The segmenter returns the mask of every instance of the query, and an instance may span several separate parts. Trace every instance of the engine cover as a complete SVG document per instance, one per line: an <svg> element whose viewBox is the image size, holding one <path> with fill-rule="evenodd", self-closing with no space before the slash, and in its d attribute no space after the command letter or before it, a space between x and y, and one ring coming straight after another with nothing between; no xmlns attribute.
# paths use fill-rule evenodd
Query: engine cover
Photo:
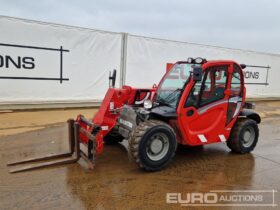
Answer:
<svg viewBox="0 0 280 210"><path fill-rule="evenodd" d="M133 107L126 105L124 105L121 112L118 120L119 128L119 133L126 139L128 139L130 133L136 125L137 123L137 114Z"/></svg>

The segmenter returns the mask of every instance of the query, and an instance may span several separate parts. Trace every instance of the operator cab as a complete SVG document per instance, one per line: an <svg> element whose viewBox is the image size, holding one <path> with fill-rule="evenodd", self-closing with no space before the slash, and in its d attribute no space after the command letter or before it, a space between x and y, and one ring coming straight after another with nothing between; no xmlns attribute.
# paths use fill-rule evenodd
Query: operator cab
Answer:
<svg viewBox="0 0 280 210"><path fill-rule="evenodd" d="M186 86L190 81L191 79L195 81L201 81L203 74L202 68L202 64L207 62L206 59L198 58L194 59L190 58L186 61L180 61L173 65L173 66L166 74L160 82L155 95L153 102L153 106L148 105L155 108L151 109L151 114L156 117L171 118L177 118L177 112L176 110L181 97L181 95Z"/></svg>
<svg viewBox="0 0 280 210"><path fill-rule="evenodd" d="M199 59L198 62L194 62L198 59L187 59L189 60L185 62L183 61L177 62L170 71L168 71L161 81L158 87L155 98L155 102L156 102L163 105L167 105L171 107L176 108L182 91L185 87L192 77L196 80L201 80L202 76L202 63L207 61L204 59Z"/></svg>
<svg viewBox="0 0 280 210"><path fill-rule="evenodd" d="M232 61L210 61L200 58L190 58L186 61L182 61L175 63L171 69L167 72L159 84L153 100L153 105L150 109L150 118L162 120L171 123L171 121L179 127L181 131L179 136L181 136L180 143L185 144L196 145L204 143L218 142L228 137L232 126L243 106L245 101L243 72L240 65ZM206 141L201 133L209 135L210 139ZM227 129L224 128L226 124Z"/></svg>

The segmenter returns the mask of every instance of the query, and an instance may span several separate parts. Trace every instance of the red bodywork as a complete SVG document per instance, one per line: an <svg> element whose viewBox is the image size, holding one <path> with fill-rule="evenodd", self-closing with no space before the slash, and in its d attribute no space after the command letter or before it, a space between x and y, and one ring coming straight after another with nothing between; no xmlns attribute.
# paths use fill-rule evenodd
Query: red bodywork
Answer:
<svg viewBox="0 0 280 210"><path fill-rule="evenodd" d="M202 67L204 71L209 67L218 66L224 66L228 65L229 67L228 71L229 75L227 80L226 89L224 93L225 94L224 98L220 100L221 104L218 100L216 105L211 108L211 104L200 108L198 110L193 107L189 107L185 108L184 105L185 100L188 96L195 82L191 80L189 84L186 87L182 94L181 99L177 108L177 115L179 116L177 121L178 129L177 129L180 139L177 140L183 144L193 145L194 146L199 145L219 142L227 140L230 134L232 128L240 113L245 102L246 92L244 85L244 77L241 68L238 64L233 61L212 61L205 63ZM233 119L227 124L227 114L229 106L230 105L229 100L233 92L230 88L231 81L232 77L233 67L234 64L237 64L240 68L241 78L242 104L239 110ZM199 138L199 134L203 134L207 142L202 142ZM191 110L195 113L191 117L187 116L186 113ZM199 111L205 109L208 108L204 113L200 114ZM206 107L209 106L210 108Z"/></svg>
<svg viewBox="0 0 280 210"><path fill-rule="evenodd" d="M237 119L240 112L241 112L245 102L246 94L246 89L244 85L244 77L242 69L239 64L233 61L229 60L225 60L221 61L209 61L202 65L203 72L210 67L225 66L229 66L228 69L229 76L228 76L224 98L220 101L221 103L209 108L205 113L200 114L199 111L207 108L207 105L198 109L194 107L184 107L185 102L189 94L195 83L195 81L191 80L186 87L182 93L177 109L177 113L178 119L174 120L170 120L169 123L174 129L177 137L177 141L181 144L187 145L194 146L225 141L228 139L232 128ZM235 91L230 89L231 79L232 81L233 66L235 63L240 69L240 77L242 96L242 103L241 107L234 118L227 124L227 112L230 107L229 99L234 92ZM175 64L168 63L166 66L166 73L171 70ZM186 115L189 111L193 111L194 113L191 117ZM204 141L198 137L203 134L203 137ZM164 76L161 81L158 86L164 81ZM217 75L217 80L220 75ZM226 103L222 103L223 100Z"/></svg>
<svg viewBox="0 0 280 210"><path fill-rule="evenodd" d="M96 155L100 154L103 150L103 139L116 125L121 109L124 104L131 105L139 106L143 104L144 100L149 99L152 97L156 89L155 85L152 89L139 89L133 88L129 86L124 86L121 88L109 88L98 111L94 117L93 117L92 121L95 125L99 125L101 127L101 131L97 133L96 140ZM81 115L79 115L76 121L82 126L80 127L86 128L91 133L92 128L88 126L80 120ZM88 138L82 134L80 134L80 138L84 143L88 144Z"/></svg>
<svg viewBox="0 0 280 210"><path fill-rule="evenodd" d="M242 69L235 61L210 61L202 65L203 71L212 66L221 66L228 65L228 73L229 73L223 99L216 105L212 107L207 106L196 109L193 107L184 107L185 102L195 82L191 79L183 91L177 109L177 114L178 118L176 119L169 120L169 124L174 128L179 143L193 146L218 142L225 141L228 139L232 128L245 102L246 92L244 85L244 76L242 70L240 78L242 95L242 105L237 114L231 121L227 123L227 112L229 108L229 100L233 91L230 88L230 83L232 78L233 66L235 64ZM154 85L151 89L138 89L128 86L124 86L121 88L109 88L101 105L98 111L92 120L93 124L101 126L101 131L97 134L96 139L97 148L96 149L96 154L100 154L103 149L103 138L110 133L110 132L116 125L121 109L124 104L131 105L141 105L145 99L152 99L158 88ZM91 132L92 128L80 121L80 116L78 116L76 121L83 127ZM167 64L166 73L159 84L159 86L168 72L174 64ZM83 142L87 144L88 139L80 133L80 137ZM195 113L190 117L185 114L190 110ZM203 109L208 109L204 113Z"/></svg>

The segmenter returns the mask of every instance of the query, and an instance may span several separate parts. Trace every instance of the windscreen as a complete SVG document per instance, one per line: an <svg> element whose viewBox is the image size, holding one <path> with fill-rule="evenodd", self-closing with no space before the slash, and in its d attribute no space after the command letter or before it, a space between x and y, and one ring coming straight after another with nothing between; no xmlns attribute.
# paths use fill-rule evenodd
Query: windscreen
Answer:
<svg viewBox="0 0 280 210"><path fill-rule="evenodd" d="M183 63L179 63L174 65L172 69L167 73L160 84L157 92L156 101L163 104L167 105L171 107L176 108L181 94L181 92L185 85L188 81L191 73L194 66L201 66L198 64Z"/></svg>

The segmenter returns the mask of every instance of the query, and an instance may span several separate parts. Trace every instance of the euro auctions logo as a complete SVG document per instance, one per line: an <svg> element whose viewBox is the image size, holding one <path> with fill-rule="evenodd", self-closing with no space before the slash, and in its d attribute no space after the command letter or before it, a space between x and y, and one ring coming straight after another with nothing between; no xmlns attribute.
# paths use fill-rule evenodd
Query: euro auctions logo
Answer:
<svg viewBox="0 0 280 210"><path fill-rule="evenodd" d="M267 207L274 207L278 205L275 200L275 196L276 190L211 190L213 191L205 192L177 193L166 193L166 203L171 204L178 204L181 206L232 206L230 207L239 206L251 206L258 207L256 206Z"/></svg>

